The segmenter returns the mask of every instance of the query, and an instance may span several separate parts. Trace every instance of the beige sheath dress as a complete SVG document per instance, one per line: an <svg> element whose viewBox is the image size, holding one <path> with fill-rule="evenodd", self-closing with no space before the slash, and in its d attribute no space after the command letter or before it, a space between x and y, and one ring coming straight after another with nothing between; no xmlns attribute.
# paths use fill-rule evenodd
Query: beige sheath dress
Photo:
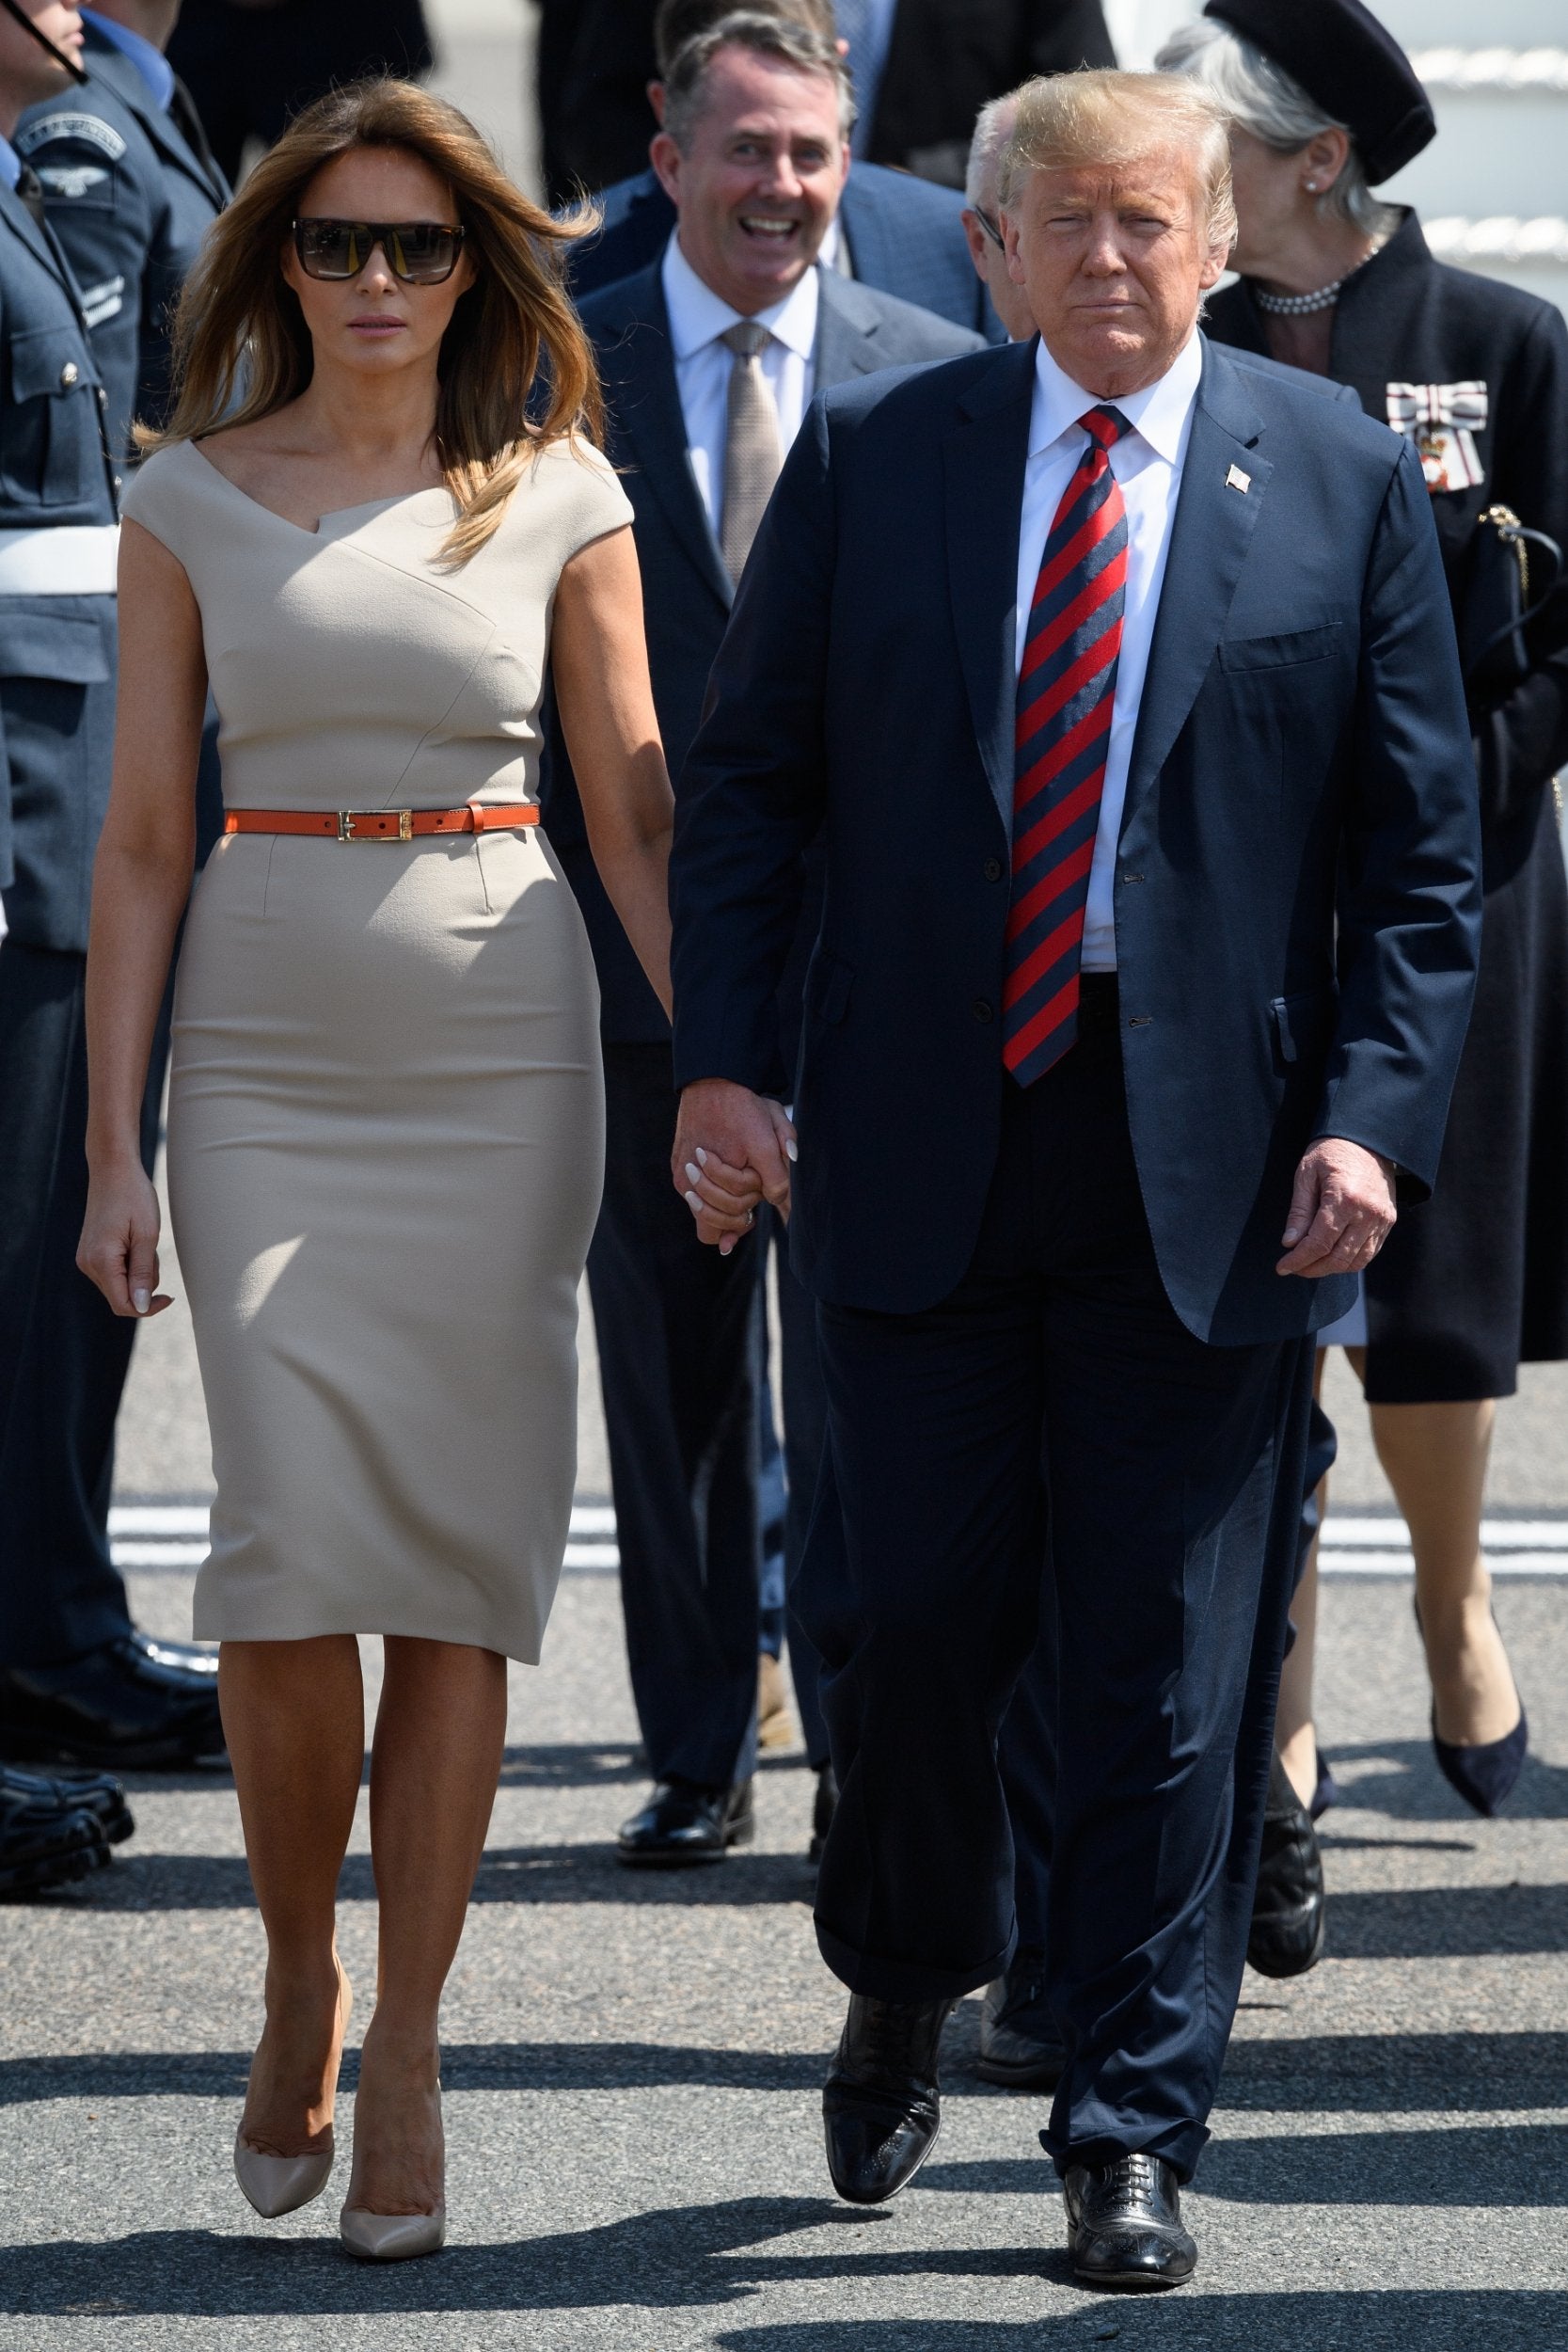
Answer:
<svg viewBox="0 0 1568 2352"><path fill-rule="evenodd" d="M397 841L243 834L222 839L196 889L178 972L168 1143L171 1210L209 1409L217 1495L194 1611L198 1637L266 1641L359 1632L443 1639L536 1661L563 1556L576 1473L577 1291L602 1189L603 1113L594 967L572 891L539 830ZM561 569L583 545L630 521L630 505L603 460L560 444L541 453L487 547L455 573L434 564L455 509L445 488L341 510L309 532L248 498L188 443L153 455L130 485L124 510L180 560L200 609L229 806L271 809L433 808L534 800L552 599Z"/></svg>

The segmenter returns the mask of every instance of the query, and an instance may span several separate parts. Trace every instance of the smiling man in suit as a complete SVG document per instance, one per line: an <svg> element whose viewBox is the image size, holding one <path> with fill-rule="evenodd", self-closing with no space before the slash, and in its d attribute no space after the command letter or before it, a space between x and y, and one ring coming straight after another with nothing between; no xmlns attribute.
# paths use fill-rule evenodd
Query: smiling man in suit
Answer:
<svg viewBox="0 0 1568 2352"><path fill-rule="evenodd" d="M936 2137L940 2029L953 2000L1003 1973L1015 1931L1012 1859L996 1732L1044 1610L1055 1622L1057 1756L1045 1982L1067 2056L1049 2126L1078 2275L1103 2286L1174 2286L1196 2263L1179 2201L1202 2148L1242 1979L1300 1511L1315 1328L1339 1313L1397 1210L1430 1188L1474 981L1479 853L1467 723L1429 499L1409 445L1287 374L1245 371L1196 331L1233 233L1225 119L1213 102L1167 77L1089 73L1026 87L1001 175L1007 250L1040 336L942 369L841 389L815 404L757 538L682 784L673 867L676 1079L684 1089L672 1172L713 1241L745 1226L744 1170L778 1202L794 1193L794 1266L816 1295L829 1410L823 1487L797 1600L825 1662L822 1694L842 1795L820 1867L817 1937L852 1997L824 2100L830 2169L843 2195L874 2203L904 2185ZM803 844L827 838L824 908L795 1084L799 1166L781 1149L775 990L797 913Z"/></svg>
<svg viewBox="0 0 1568 2352"><path fill-rule="evenodd" d="M671 772L679 775L739 576L776 474L815 390L895 366L975 350L980 338L816 265L847 173L850 93L836 50L806 27L763 12L737 12L712 25L672 61L667 123L653 154L679 223L658 262L581 306L599 360L610 422L609 445L634 504L655 700ZM758 1646L757 1401L752 1330L763 1257L754 1240L724 1258L697 1248L685 1207L662 1193L675 1118L669 1029L594 873L560 722L552 717L542 795L548 833L582 904L600 976L608 1110L607 1193L588 1266L602 1369L631 1677L655 1790L620 1834L620 1855L632 1866L712 1862L750 1835ZM816 1665L795 1657L810 1729ZM808 947L816 921L809 908L800 917Z"/></svg>
<svg viewBox="0 0 1568 2352"><path fill-rule="evenodd" d="M822 264L1000 342L1003 333L984 285L978 284L967 261L961 202L953 191L853 158L835 215L825 231L819 256ZM600 195L601 227L571 255L572 290L580 296L642 269L663 252L674 225L674 209L658 173L650 167L619 180ZM733 10L733 0L662 0L654 23L657 77L646 85L646 103L662 122L666 76L676 51ZM765 0L764 11L802 24L831 41L834 37L833 0Z"/></svg>

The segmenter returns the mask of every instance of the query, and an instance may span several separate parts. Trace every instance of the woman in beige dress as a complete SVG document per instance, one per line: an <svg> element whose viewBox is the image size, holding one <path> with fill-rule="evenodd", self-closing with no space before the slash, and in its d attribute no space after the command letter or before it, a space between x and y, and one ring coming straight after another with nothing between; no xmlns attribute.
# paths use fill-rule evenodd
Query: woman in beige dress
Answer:
<svg viewBox="0 0 1568 2352"><path fill-rule="evenodd" d="M360 2255L421 2253L441 2243L444 2211L436 2018L499 1781L509 1659L537 1661L566 1538L575 1475L576 1293L599 1200L602 1113L594 967L573 896L533 819L539 707L549 664L605 883L657 992L668 997L665 875L672 804L648 684L629 504L591 438L598 409L592 360L550 255L564 230L520 197L463 116L410 84L337 92L295 121L214 229L182 310L180 404L127 494L119 586L124 660L114 797L98 864L89 970L91 1194L80 1261L120 1313L156 1313L158 1208L136 1157L136 1110L154 1018L192 868L193 782L208 681L219 709L228 829L197 890L181 955L169 1114L171 1206L209 1405L217 1492L195 1629L219 1641L222 1708L268 1952L265 2019L235 2150L242 2186L261 2213L287 2212L325 2187L348 1990L335 1953L334 1897L362 1772L363 1700L356 1634L385 1636L385 1677L372 1755L371 1829L381 1919L378 2003L364 2040L343 2241Z"/></svg>

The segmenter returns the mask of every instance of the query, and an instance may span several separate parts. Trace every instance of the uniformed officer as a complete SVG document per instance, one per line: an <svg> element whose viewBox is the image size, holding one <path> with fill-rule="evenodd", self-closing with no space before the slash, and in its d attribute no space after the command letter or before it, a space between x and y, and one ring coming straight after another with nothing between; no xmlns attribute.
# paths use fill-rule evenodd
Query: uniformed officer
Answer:
<svg viewBox="0 0 1568 2352"><path fill-rule="evenodd" d="M168 402L171 312L207 230L230 193L207 142L193 103L163 54L180 14L180 0L102 0L96 8L83 8L85 87L61 93L24 115L16 134L15 148L41 181L49 219L77 278L109 405L111 437L116 451L129 454L131 421L161 422Z"/></svg>
<svg viewBox="0 0 1568 2352"><path fill-rule="evenodd" d="M131 1627L124 1586L110 1564L105 1532L114 1428L133 1327L114 1319L73 1263L86 1197L84 984L92 862L109 787L114 701L118 457L109 436L108 401L75 278L45 216L41 183L12 143L23 111L83 83L81 16L59 0L0 0L0 899L8 933L0 948L0 1100L5 1104L6 1151L0 1156L0 1756L98 1764L168 1765L222 1754L214 1679L185 1647L154 1645Z"/></svg>

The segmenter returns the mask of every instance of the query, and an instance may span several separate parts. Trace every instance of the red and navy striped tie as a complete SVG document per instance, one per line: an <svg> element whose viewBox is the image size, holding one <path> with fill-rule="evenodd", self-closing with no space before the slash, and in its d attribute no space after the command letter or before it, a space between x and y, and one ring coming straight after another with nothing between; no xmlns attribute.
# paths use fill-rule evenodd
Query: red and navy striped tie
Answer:
<svg viewBox="0 0 1568 2352"><path fill-rule="evenodd" d="M1132 426L1115 407L1099 405L1080 419L1090 438L1061 501L1045 548L1032 603L1017 695L1011 900L1006 929L1003 1061L1022 1087L1034 1083L1070 1048L1077 1035L1082 939L1106 761L1125 605L1128 537L1124 502L1107 452Z"/></svg>

